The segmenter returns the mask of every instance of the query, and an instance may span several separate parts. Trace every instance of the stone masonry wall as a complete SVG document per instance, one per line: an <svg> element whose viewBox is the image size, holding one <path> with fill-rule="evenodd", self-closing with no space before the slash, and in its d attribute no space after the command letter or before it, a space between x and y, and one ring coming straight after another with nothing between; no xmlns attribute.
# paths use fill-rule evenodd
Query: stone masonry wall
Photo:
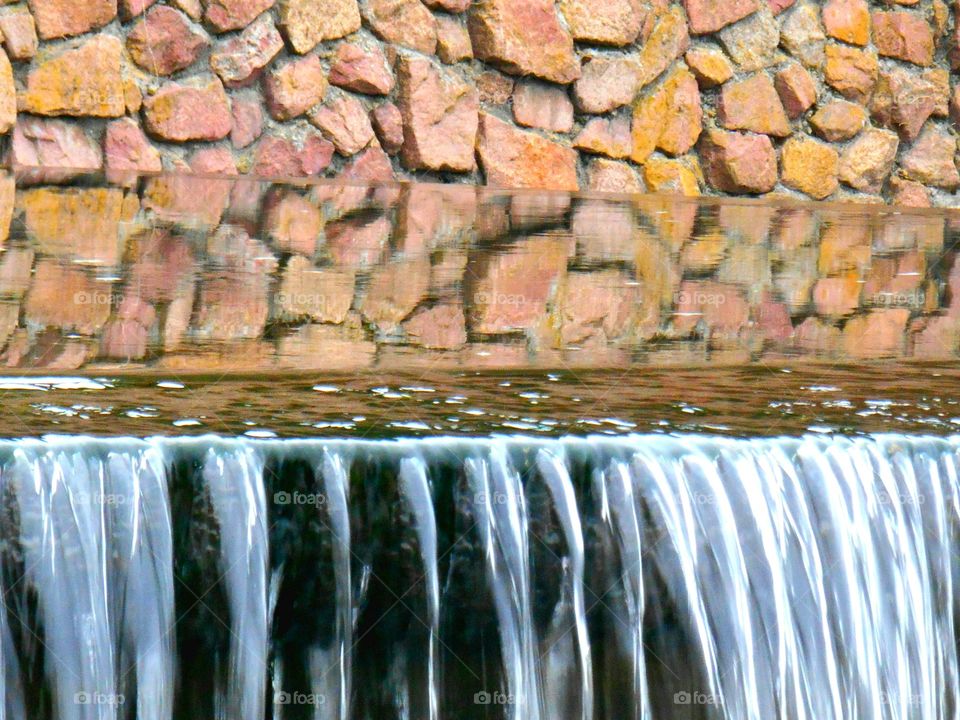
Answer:
<svg viewBox="0 0 960 720"><path fill-rule="evenodd" d="M348 180L424 179L520 187L746 195L785 194L807 199L957 206L960 111L960 4L937 0L683 0L238 0L0 0L0 125L9 164L47 167L34 175L52 181L70 176L51 167L127 171L188 170L201 173L339 177Z"/></svg>

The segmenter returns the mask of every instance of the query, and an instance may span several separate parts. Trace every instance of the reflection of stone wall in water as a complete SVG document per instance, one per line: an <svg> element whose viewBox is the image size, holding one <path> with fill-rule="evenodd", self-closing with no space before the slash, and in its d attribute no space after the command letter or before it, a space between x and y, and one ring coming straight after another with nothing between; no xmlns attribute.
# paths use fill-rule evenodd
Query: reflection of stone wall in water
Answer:
<svg viewBox="0 0 960 720"><path fill-rule="evenodd" d="M27 165L154 171L166 169L279 176L319 175L354 180L414 178L520 187L737 194L781 193L807 198L923 205L956 205L960 87L951 71L960 68L960 31L956 3L949 0L683 0L204 0L25 0L0 9L0 132L13 133L8 160Z"/></svg>
<svg viewBox="0 0 960 720"><path fill-rule="evenodd" d="M688 363L776 359L798 354L827 359L896 357L955 358L960 337L960 270L953 251L960 229L957 217L924 211L895 214L868 208L703 202L645 196L628 199L498 191L461 185L417 185L395 188L273 185L245 179L208 179L162 176L117 186L51 186L0 184L10 229L0 256L0 361L11 367L79 368L135 359L173 369L244 368L335 368L445 366L622 365L627 362Z"/></svg>

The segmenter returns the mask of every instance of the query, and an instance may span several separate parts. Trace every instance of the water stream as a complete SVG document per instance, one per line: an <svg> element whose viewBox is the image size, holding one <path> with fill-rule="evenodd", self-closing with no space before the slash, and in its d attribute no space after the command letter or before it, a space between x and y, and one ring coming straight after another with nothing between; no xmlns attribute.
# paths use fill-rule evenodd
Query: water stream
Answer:
<svg viewBox="0 0 960 720"><path fill-rule="evenodd" d="M0 659L4 720L211 720L429 718L644 720L652 718L948 720L960 717L956 585L960 580L960 439L889 435L744 439L681 435L538 439L529 438L386 440L89 439L65 436L0 442Z"/></svg>

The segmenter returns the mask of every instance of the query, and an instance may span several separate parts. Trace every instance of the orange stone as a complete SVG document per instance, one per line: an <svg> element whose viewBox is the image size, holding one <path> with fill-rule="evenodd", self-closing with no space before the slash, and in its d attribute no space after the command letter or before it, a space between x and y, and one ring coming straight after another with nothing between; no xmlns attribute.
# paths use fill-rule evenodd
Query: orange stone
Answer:
<svg viewBox="0 0 960 720"><path fill-rule="evenodd" d="M119 117L125 115L124 86L121 71L123 48L120 39L107 35L99 35L84 42L73 42L36 65L27 77L27 86L19 101L20 110L29 113L50 116L70 115L74 116Z"/></svg>
<svg viewBox="0 0 960 720"><path fill-rule="evenodd" d="M839 142L847 140L853 137L862 130L867 120L866 111L859 105L844 101L837 100L828 103L819 109L810 119L810 124L818 136L830 142Z"/></svg>
<svg viewBox="0 0 960 720"><path fill-rule="evenodd" d="M933 62L935 47L932 28L928 22L920 15L904 11L896 12L875 12L872 16L874 31L874 41L880 55L899 59L921 66L930 66Z"/></svg>
<svg viewBox="0 0 960 720"><path fill-rule="evenodd" d="M878 78L879 66L877 56L871 52L839 45L827 45L825 52L826 62L824 68L824 78L827 84L848 99L864 104L874 89Z"/></svg>
<svg viewBox="0 0 960 720"><path fill-rule="evenodd" d="M40 38L44 40L80 35L107 24L117 16L117 0L28 0L28 4L34 17Z"/></svg>
<svg viewBox="0 0 960 720"><path fill-rule="evenodd" d="M795 136L785 142L781 152L782 178L783 183L816 199L824 199L833 193L838 187L838 172L839 156L835 149L817 140Z"/></svg>
<svg viewBox="0 0 960 720"><path fill-rule="evenodd" d="M699 89L694 76L681 66L669 76L653 95L639 100L634 107L632 131L633 143L631 158L638 163L643 163L655 149L660 149L671 155L683 155L696 143L702 130L702 119Z"/></svg>
<svg viewBox="0 0 960 720"><path fill-rule="evenodd" d="M866 0L829 0L822 9L822 18L827 35L847 43L863 46L869 42L871 22L870 12Z"/></svg>
<svg viewBox="0 0 960 720"><path fill-rule="evenodd" d="M721 51L698 47L687 51L685 58L686 63L697 79L701 87L705 89L715 87L723 84L733 76L733 68L730 62Z"/></svg>

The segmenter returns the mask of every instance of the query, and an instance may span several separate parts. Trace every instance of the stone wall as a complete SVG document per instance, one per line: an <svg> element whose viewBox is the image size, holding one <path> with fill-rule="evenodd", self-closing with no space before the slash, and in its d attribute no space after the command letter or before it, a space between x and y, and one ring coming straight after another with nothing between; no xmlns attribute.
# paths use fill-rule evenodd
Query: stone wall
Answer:
<svg viewBox="0 0 960 720"><path fill-rule="evenodd" d="M957 132L960 119L960 66L958 7L943 0L683 0L268 0L0 0L4 52L0 52L0 133L11 134L6 155L9 163L118 171L189 170L202 173L253 173L265 176L320 175L358 181L424 179L518 187L754 195L777 193L810 199L957 206Z"/></svg>

